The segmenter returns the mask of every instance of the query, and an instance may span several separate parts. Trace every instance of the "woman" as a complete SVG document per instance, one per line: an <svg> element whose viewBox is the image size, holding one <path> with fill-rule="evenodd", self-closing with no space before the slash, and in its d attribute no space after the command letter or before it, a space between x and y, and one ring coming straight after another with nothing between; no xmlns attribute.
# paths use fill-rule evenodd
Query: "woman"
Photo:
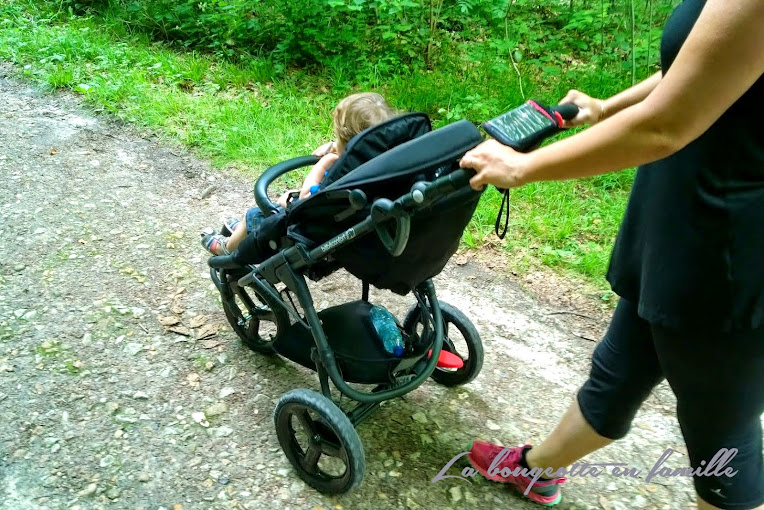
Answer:
<svg viewBox="0 0 764 510"><path fill-rule="evenodd" d="M531 500L546 504L559 503L561 478L542 479L534 484L526 476L509 474L515 468L549 468L548 475L625 435L638 408L656 384L666 377L678 400L677 415L688 450L700 509L764 509L761 415L764 411L764 129L760 126L764 110L764 2L760 0L685 0L667 21L661 46L661 73L603 102L573 90L561 101L576 103L581 111L570 125L595 124L587 130L526 155L489 140L466 154L460 165L477 171L470 184L477 190L490 183L504 189L532 182L597 175L639 165L626 214L614 248L607 278L620 300L606 336L594 351L591 375L552 434L538 446L513 448L496 458L503 448L483 442L473 442L469 461L486 477L518 486ZM737 449L725 476L701 471L722 448Z"/></svg>

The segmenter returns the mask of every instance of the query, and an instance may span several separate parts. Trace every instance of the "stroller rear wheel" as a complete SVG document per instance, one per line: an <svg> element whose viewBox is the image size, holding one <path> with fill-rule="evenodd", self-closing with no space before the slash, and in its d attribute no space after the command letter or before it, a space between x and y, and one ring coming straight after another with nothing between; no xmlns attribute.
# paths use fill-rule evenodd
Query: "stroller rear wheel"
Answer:
<svg viewBox="0 0 764 510"><path fill-rule="evenodd" d="M230 292L223 300L223 306L226 318L234 331L246 346L252 350L264 354L270 354L274 353L273 345L289 324L288 314L284 308L277 303L268 295L262 295L252 287L239 287L237 280L242 275L226 275L226 283Z"/></svg>
<svg viewBox="0 0 764 510"><path fill-rule="evenodd" d="M446 386L464 385L472 381L481 372L484 356L484 352L481 339L473 323L457 308L445 302L440 301L440 306L444 322L444 330L443 349L460 357L463 361L463 366L458 369L436 368L431 377L440 384ZM425 329L423 323L421 308L419 304L414 304L409 310L404 319L403 328L406 333L422 335ZM432 327L429 328L430 334L434 334Z"/></svg>
<svg viewBox="0 0 764 510"><path fill-rule="evenodd" d="M323 493L338 494L350 491L362 481L365 471L365 453L359 437L348 417L329 399L315 392L304 389L297 389L287 393L280 398L274 413L275 426L279 442L286 455L299 477L312 487Z"/></svg>

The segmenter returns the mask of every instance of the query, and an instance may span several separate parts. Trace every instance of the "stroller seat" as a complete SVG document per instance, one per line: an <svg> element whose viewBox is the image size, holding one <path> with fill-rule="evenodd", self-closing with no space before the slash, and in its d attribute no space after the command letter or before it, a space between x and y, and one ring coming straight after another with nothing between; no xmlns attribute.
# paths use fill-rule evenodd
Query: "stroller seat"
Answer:
<svg viewBox="0 0 764 510"><path fill-rule="evenodd" d="M369 215L372 203L379 198L393 200L410 191L413 184L422 181L431 181L458 168L458 158L483 140L475 125L463 120L429 132L429 117L420 113L400 116L366 130L351 140L346 151L333 167L317 193L265 219L258 231L243 241L233 258L241 265L258 263L288 246L301 243L308 249L312 249L351 227ZM391 255L376 236L367 236L342 248L311 269L307 276L317 280L342 267L358 278L377 287L405 295L421 282L439 273L457 249L463 231L475 210L481 194L467 187L424 207L411 217L411 230L405 251L398 256ZM350 214L348 198L351 192L362 193L367 204Z"/></svg>
<svg viewBox="0 0 764 510"><path fill-rule="evenodd" d="M338 180L367 162L395 147L430 132L432 128L429 117L423 113L411 113L398 116L364 130L349 141L344 152L331 168L328 175L321 181L320 188L325 189Z"/></svg>

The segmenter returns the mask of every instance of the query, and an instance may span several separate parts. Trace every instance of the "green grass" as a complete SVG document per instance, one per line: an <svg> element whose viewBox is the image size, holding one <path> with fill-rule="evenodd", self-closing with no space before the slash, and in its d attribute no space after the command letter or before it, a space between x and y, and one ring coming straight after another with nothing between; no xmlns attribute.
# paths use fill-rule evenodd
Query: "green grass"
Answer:
<svg viewBox="0 0 764 510"><path fill-rule="evenodd" d="M310 76L301 70L278 72L266 57L237 65L193 52L183 52L152 41L144 34L128 34L115 18L53 16L28 1L0 2L0 58L15 63L23 76L52 90L67 89L83 95L95 108L183 142L228 171L237 171L254 179L268 166L291 157L305 154L331 137L331 109L341 97L354 90L379 90L397 109L430 113L436 127L464 118L479 123L524 101L513 69L501 66L453 65L447 69L403 75L356 77L350 68L335 67ZM492 230L502 196L490 189L484 196L463 239L468 247L504 250L507 266L518 272L542 264L580 275L602 287L611 246L620 221L633 177L632 171L584 180L535 184L511 191L510 227L505 240L497 240ZM525 96L553 102L573 87L604 97L627 86L625 72L581 66L567 70L562 76L545 76L533 68L523 67ZM300 176L294 176L285 185L298 185Z"/></svg>
<svg viewBox="0 0 764 510"><path fill-rule="evenodd" d="M509 226L503 247L507 254L507 264L514 270L526 270L540 264L569 269L594 281L601 281L609 259L612 242L616 234L630 188L633 172L574 181L535 183L510 191L510 209ZM502 197L498 191L491 189L484 196L470 230L470 235L476 239L475 244L480 245L481 241L490 243L495 237L493 227ZM476 226L490 224L490 231Z"/></svg>

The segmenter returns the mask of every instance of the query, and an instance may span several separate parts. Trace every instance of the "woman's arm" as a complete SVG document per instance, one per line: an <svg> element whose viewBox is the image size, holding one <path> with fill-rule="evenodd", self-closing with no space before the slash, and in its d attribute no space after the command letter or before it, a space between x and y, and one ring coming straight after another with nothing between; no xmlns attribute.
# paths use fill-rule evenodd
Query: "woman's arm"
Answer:
<svg viewBox="0 0 764 510"><path fill-rule="evenodd" d="M534 181L557 180L602 174L654 161L673 154L701 135L738 99L760 78L764 70L764 4L761 0L708 0L700 16L668 72L645 99L580 133L528 154L521 154L492 140L480 145L465 155L460 165L479 171L470 182L478 190L488 183L507 188Z"/></svg>
<svg viewBox="0 0 764 510"><path fill-rule="evenodd" d="M304 198L310 194L310 189L312 186L320 184L329 168L336 162L339 157L336 153L328 153L320 159L318 163L315 164L301 186L299 198Z"/></svg>
<svg viewBox="0 0 764 510"><path fill-rule="evenodd" d="M592 125L600 122L626 108L642 101L653 91L662 78L662 73L659 71L650 77L610 98L604 100L593 98L576 90L571 90L559 103L575 103L579 108L579 113L573 120L565 122L565 127L572 127L584 125Z"/></svg>

